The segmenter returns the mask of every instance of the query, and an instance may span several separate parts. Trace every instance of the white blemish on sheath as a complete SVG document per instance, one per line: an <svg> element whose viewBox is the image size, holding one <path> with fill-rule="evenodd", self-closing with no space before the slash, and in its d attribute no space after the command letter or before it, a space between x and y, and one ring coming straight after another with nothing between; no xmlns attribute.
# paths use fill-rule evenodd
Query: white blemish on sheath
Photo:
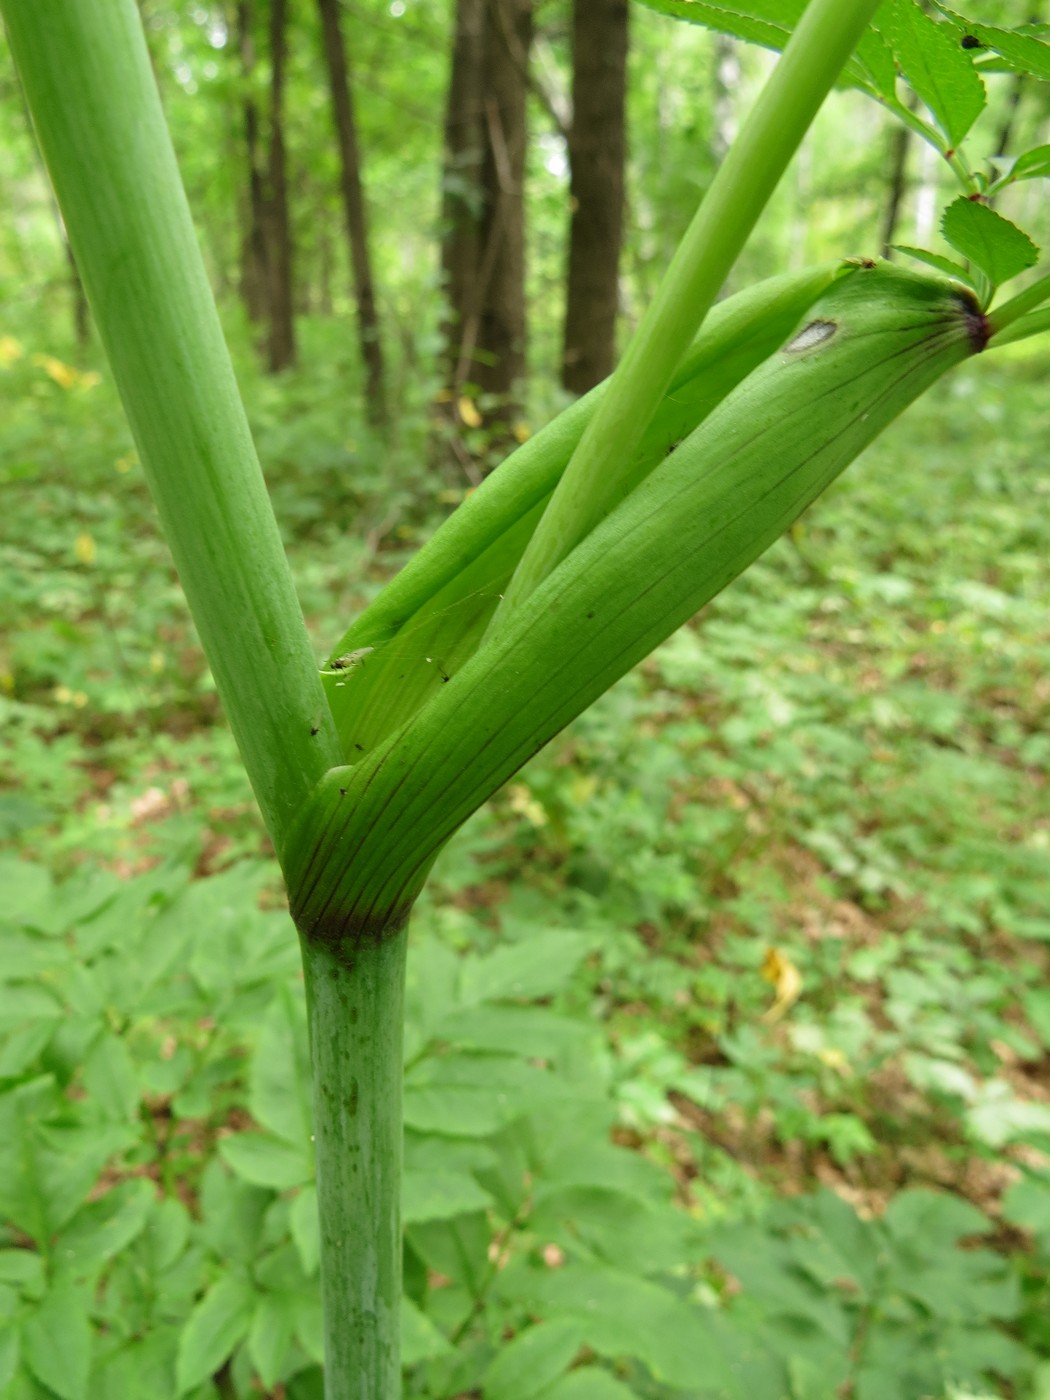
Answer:
<svg viewBox="0 0 1050 1400"><path fill-rule="evenodd" d="M785 353L795 353L811 349L827 341L834 336L838 328L837 322L826 320L814 320L804 327L784 348Z"/></svg>

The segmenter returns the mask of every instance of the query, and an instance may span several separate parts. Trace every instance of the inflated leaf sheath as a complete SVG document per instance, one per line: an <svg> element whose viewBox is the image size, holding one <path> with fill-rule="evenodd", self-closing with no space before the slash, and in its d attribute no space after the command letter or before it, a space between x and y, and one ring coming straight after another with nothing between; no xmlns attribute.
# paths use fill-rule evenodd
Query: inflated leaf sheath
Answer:
<svg viewBox="0 0 1050 1400"><path fill-rule="evenodd" d="M437 852L459 825L549 739L757 558L890 421L948 369L985 347L987 326L972 296L959 289L883 265L860 268L831 287L785 346L753 372L570 554L534 593L506 633L485 644L439 687L406 726L354 765L328 773L306 805L283 855L294 917L303 934L349 957L359 940L381 938L404 921Z"/></svg>

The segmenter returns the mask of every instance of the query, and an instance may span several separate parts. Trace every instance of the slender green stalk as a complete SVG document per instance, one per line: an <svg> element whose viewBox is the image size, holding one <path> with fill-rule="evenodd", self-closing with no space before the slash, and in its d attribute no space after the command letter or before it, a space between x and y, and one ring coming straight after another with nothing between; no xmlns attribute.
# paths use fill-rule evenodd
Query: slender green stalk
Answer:
<svg viewBox="0 0 1050 1400"><path fill-rule="evenodd" d="M406 929L382 930L339 947L305 938L301 942L306 982L314 1089L315 1129L325 1333L325 1400L395 1400L400 1394L401 1235L400 1231L402 1051Z"/></svg>
<svg viewBox="0 0 1050 1400"><path fill-rule="evenodd" d="M0 11L80 273L200 636L262 812L279 851L294 812L320 775L339 760L338 743L236 385L165 123L135 0L0 0Z"/></svg>
<svg viewBox="0 0 1050 1400"><path fill-rule="evenodd" d="M1050 271L1041 276L1014 297L995 307L988 314L989 327L992 337L1001 337L1003 332L1022 317L1039 307L1050 298ZM997 343L1008 343L1000 338ZM1015 336L1008 339L1020 338Z"/></svg>
<svg viewBox="0 0 1050 1400"><path fill-rule="evenodd" d="M1003 330L993 329L989 349L995 349L1040 334L1050 331L1050 307L1030 313L1012 321Z"/></svg>
<svg viewBox="0 0 1050 1400"><path fill-rule="evenodd" d="M708 191L579 444L495 614L490 632L498 634L522 603L622 496L622 483L646 429L692 339L819 108L870 21L879 0L811 0L782 57Z"/></svg>

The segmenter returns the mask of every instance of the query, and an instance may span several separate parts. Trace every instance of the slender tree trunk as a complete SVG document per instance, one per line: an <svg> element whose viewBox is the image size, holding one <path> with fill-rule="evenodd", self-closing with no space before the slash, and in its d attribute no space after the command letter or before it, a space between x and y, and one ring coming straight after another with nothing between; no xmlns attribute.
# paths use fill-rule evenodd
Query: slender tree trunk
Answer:
<svg viewBox="0 0 1050 1400"><path fill-rule="evenodd" d="M716 166L722 162L732 145L737 133L737 99L741 77L741 68L738 44L731 36L716 33L714 37L713 64L713 89L711 151Z"/></svg>
<svg viewBox="0 0 1050 1400"><path fill-rule="evenodd" d="M1011 144L1015 124L1020 104L1026 85L1026 74L1018 73L1013 76L1007 100L1006 111L1000 125L998 137L994 154L998 157L1005 157Z"/></svg>
<svg viewBox="0 0 1050 1400"><path fill-rule="evenodd" d="M562 380L565 388L582 395L612 372L615 356L615 328L618 305L618 276L623 220L624 193L626 66L628 39L628 0L575 0L573 11L573 118L569 142L572 208Z"/></svg>
<svg viewBox="0 0 1050 1400"><path fill-rule="evenodd" d="M367 379L367 410L370 421L379 425L386 421L384 365L370 259L366 209L361 180L361 169L347 60L338 14L338 0L318 0L322 23L324 52L330 84L336 133L341 159L341 182L358 315L358 330Z"/></svg>
<svg viewBox="0 0 1050 1400"><path fill-rule="evenodd" d="M250 89L256 58L252 27L253 14L251 0L236 0L236 28L245 94L243 105L244 136L248 168L247 222L242 239L241 272L241 292L249 319L255 324L264 320L267 312L267 291L268 287L265 184L261 164L258 108Z"/></svg>
<svg viewBox="0 0 1050 1400"><path fill-rule="evenodd" d="M277 372L294 364L296 357L292 271L292 243L288 207L283 120L283 103L285 68L287 49L287 0L271 0L270 15L271 94L270 99L269 191L267 204L268 254L267 261L270 319L268 345L268 359L271 372Z"/></svg>
<svg viewBox="0 0 1050 1400"><path fill-rule="evenodd" d="M517 413L516 389L524 375L526 330L525 279L524 184L527 137L526 113L528 58L532 32L532 0L487 0L485 17L483 111L486 139L482 168L483 202L479 298L472 378L482 392L494 395L498 401L492 420L508 422Z"/></svg>
<svg viewBox="0 0 1050 1400"><path fill-rule="evenodd" d="M911 144L911 129L896 121L892 133L887 193L882 232L882 255L887 258L891 258L902 204L907 188L907 162Z"/></svg>
<svg viewBox="0 0 1050 1400"><path fill-rule="evenodd" d="M483 116L483 47L485 0L456 0L451 67L445 118L442 193L443 228L441 258L448 309L443 329L448 384L456 390L464 368L464 333L476 324L479 306L478 283L480 253L482 192L481 185L485 130Z"/></svg>

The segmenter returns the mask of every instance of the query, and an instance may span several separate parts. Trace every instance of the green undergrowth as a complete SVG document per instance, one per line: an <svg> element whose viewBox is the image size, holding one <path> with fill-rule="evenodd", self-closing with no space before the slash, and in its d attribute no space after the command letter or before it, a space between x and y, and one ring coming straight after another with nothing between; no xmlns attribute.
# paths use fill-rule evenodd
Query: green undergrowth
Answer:
<svg viewBox="0 0 1050 1400"><path fill-rule="evenodd" d="M406 1030L405 1400L831 1400L1050 1396L1045 1274L1050 1263L1050 802L1050 563L1045 358L1020 354L975 363L917 406L756 568L583 716L473 820L441 857L412 925ZM319 1400L321 1334L302 985L281 889L107 381L71 377L27 344L0 364L13 409L3 429L0 824L5 840L0 911L0 1397L4 1400L171 1400L172 1396ZM467 483L425 465L432 430L421 410L404 429L394 480L378 477L367 436L341 421L333 376L311 395L304 377L252 386L253 415L319 658L340 625L375 591Z"/></svg>

